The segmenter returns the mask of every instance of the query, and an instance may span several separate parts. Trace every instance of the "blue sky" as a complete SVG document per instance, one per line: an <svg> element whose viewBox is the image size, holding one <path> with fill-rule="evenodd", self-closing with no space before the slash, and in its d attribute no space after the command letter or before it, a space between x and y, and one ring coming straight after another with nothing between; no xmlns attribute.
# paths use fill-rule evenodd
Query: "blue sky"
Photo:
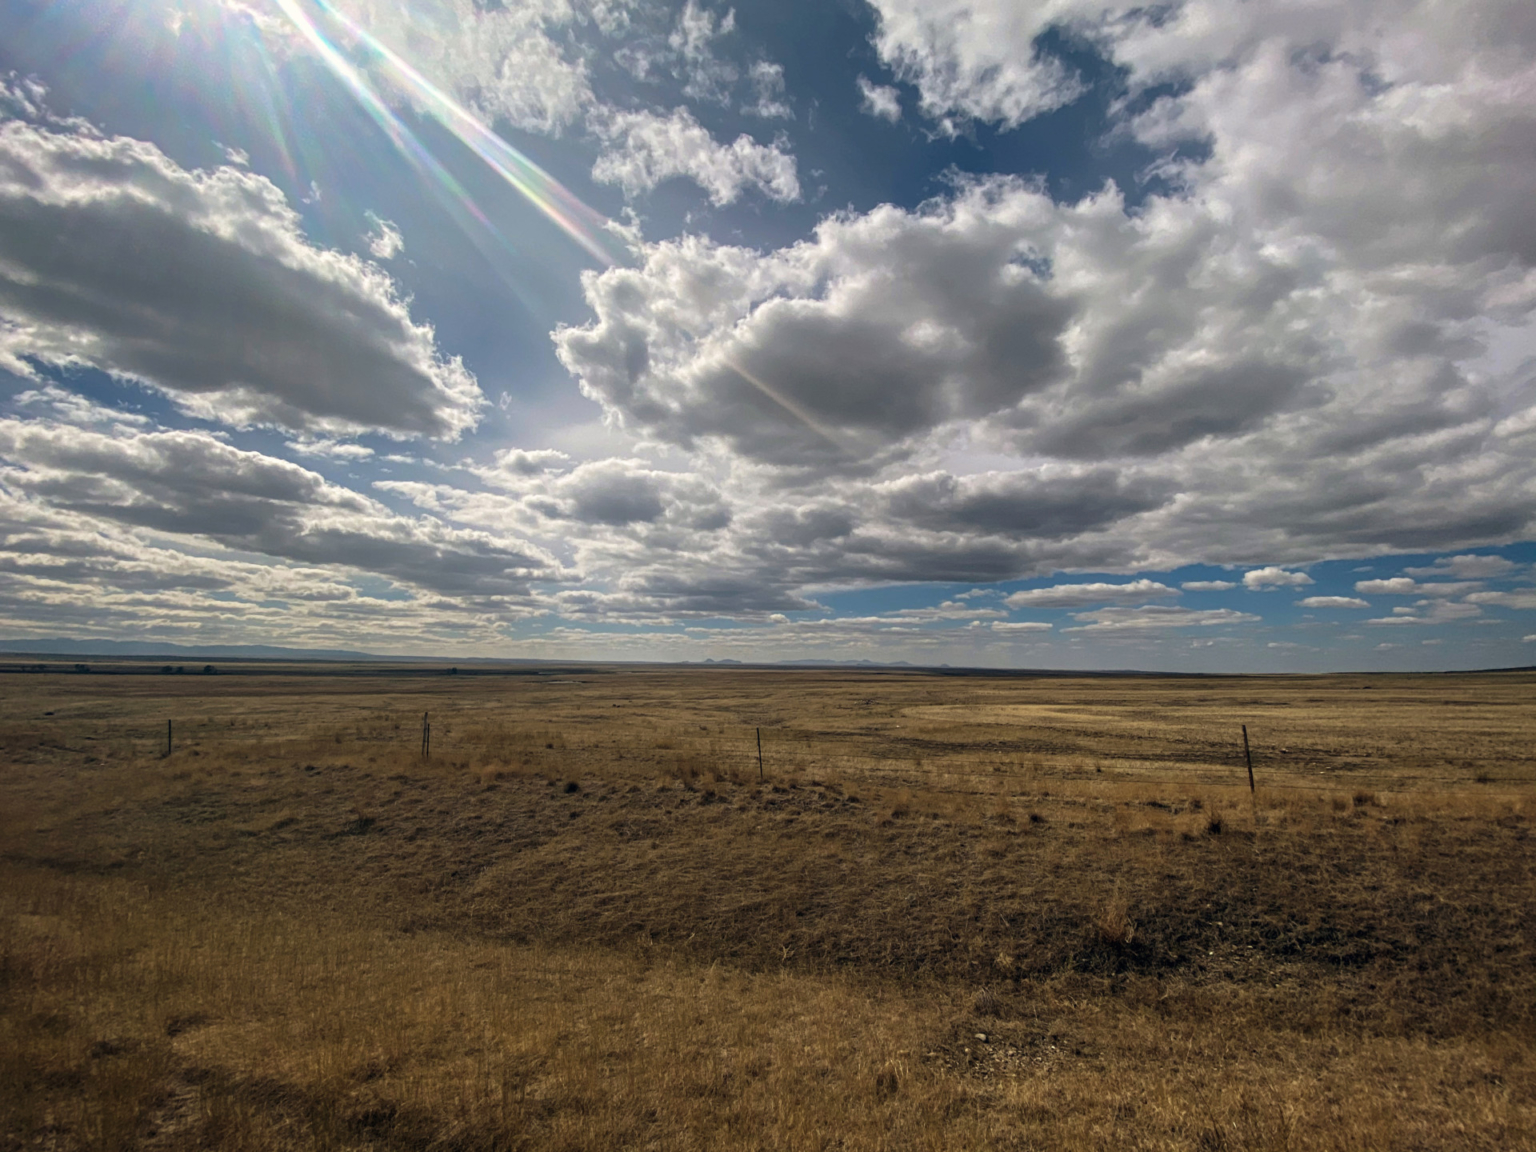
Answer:
<svg viewBox="0 0 1536 1152"><path fill-rule="evenodd" d="M1522 3L1479 2L1475 20L1410 0L1283 8L1190 0L1158 10L1066 0L840 0L830 3L471 0L140 0L8 4L0 23L0 635L346 647L400 653L640 659L862 659L980 665L1235 671L1489 667L1536 663L1536 217L1536 35Z"/></svg>

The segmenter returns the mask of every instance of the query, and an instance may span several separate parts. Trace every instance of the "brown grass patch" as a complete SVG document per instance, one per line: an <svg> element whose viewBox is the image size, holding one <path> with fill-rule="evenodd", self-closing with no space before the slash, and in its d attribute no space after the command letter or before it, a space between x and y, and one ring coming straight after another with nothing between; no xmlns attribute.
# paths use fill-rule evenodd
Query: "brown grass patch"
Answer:
<svg viewBox="0 0 1536 1152"><path fill-rule="evenodd" d="M0 1148L948 1148L1515 1148L1536 1146L1536 938L1531 919L1531 677L1045 680L621 669L545 678L151 677L5 677L0 811ZM1255 738L1259 791L1214 733L1241 715ZM431 710L434 755L420 758L420 714ZM763 725L766 780L759 786L752 728ZM176 716L177 750L162 758L165 713Z"/></svg>

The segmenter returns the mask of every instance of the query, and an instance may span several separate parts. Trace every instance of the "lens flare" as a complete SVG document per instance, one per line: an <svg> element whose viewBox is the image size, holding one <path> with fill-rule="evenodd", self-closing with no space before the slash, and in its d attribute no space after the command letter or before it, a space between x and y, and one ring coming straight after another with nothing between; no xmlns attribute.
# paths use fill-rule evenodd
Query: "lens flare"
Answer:
<svg viewBox="0 0 1536 1152"><path fill-rule="evenodd" d="M502 139L459 103L363 27L325 0L309 0L310 5L369 55L369 66L379 71L594 258L609 267L621 262L624 250L610 220L584 203L532 160ZM507 241L458 182L421 143L375 89L363 71L325 33L304 7L304 0L275 0L276 4L328 68L413 165L444 193L449 203L503 242ZM724 365L840 452L851 452L854 446L817 420L804 406L730 357Z"/></svg>
<svg viewBox="0 0 1536 1152"><path fill-rule="evenodd" d="M619 262L623 249L607 217L588 206L533 161L496 134L480 120L362 26L324 0L313 0L314 7L368 53L371 63L419 107L449 131L504 180L594 258L609 267ZM440 185L483 226L501 236L460 185L425 148L369 83L367 77L325 34L298 0L276 0L277 4L326 65L411 162Z"/></svg>
<svg viewBox="0 0 1536 1152"><path fill-rule="evenodd" d="M852 446L830 429L818 422L805 407L747 369L734 358L726 357L723 362L730 370L753 386L841 452L848 452Z"/></svg>
<svg viewBox="0 0 1536 1152"><path fill-rule="evenodd" d="M411 164L449 192L456 203L469 211L476 221L499 236L497 231L454 177L440 164L374 90L362 73L323 33L296 0L276 0L277 4L332 74L341 82Z"/></svg>

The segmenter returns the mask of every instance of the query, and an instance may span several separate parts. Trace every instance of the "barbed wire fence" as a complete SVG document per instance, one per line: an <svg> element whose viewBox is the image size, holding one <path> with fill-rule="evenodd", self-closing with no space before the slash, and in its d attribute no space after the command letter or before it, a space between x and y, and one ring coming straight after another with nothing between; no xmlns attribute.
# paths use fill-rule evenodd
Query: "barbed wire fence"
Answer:
<svg viewBox="0 0 1536 1152"><path fill-rule="evenodd" d="M1235 724L1231 749L1220 749L1207 737L1195 741L1164 733L1135 750L1133 737L1111 732L1113 749L1061 752L1022 731L1017 740L910 739L877 730L857 732L751 725L720 725L701 738L679 725L630 725L621 737L583 740L553 721L502 722L477 713L434 713L429 747L420 714L368 710L356 716L284 723L276 718L179 718L103 721L92 734L39 733L36 748L94 758L104 755L186 760L222 754L278 762L336 756L451 765L456 763L534 757L533 771L575 772L608 756L614 769L665 773L677 769L737 771L744 779L758 779L758 730L766 778L852 775L879 787L991 792L1008 787L1040 789L1054 782L1130 784L1167 788L1232 787L1247 783L1240 727ZM1521 788L1536 785L1536 757L1464 756L1436 771L1427 764L1404 772L1380 762L1380 752L1283 755L1261 744L1253 749L1258 785L1262 790L1321 791L1364 788L1389 793L1490 785Z"/></svg>

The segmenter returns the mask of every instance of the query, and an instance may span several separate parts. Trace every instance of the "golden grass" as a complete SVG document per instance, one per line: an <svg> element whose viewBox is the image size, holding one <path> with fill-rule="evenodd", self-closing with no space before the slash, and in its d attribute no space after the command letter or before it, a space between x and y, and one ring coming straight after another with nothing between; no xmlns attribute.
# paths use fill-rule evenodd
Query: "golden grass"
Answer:
<svg viewBox="0 0 1536 1152"><path fill-rule="evenodd" d="M0 800L0 1148L1338 1148L1536 1148L1536 932L1533 925L1531 677L1046 681L807 673L596 670L541 684L535 678L5 677ZM1253 797L1227 736L1235 720L1255 734L1260 787ZM432 710L434 756L420 759L420 711ZM177 751L156 749L167 712L176 718ZM752 729L764 725L765 780L759 785Z"/></svg>
<svg viewBox="0 0 1536 1152"><path fill-rule="evenodd" d="M589 950L507 946L437 934L401 936L363 923L170 904L132 885L27 877L10 868L4 909L8 979L26 983L4 1018L8 1122L74 1146L597 1148L991 1147L1019 1142L1041 1147L1292 1148L1528 1146L1533 1134L1530 1049L1503 1035L1441 1041L1399 1036L1366 1044L1346 1025L1280 1030L1240 994L1137 981L1117 996L1086 996L1068 980L1040 984L1026 1014L1014 1019L974 1016L943 986L896 987L782 970L754 973Z"/></svg>

